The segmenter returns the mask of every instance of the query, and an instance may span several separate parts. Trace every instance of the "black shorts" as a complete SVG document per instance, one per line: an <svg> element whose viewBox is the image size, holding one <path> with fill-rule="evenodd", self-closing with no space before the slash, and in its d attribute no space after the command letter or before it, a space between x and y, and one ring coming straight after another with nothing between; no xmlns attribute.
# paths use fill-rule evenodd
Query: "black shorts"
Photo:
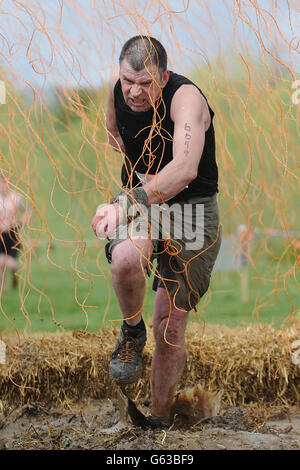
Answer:
<svg viewBox="0 0 300 470"><path fill-rule="evenodd" d="M0 254L4 254L15 258L17 257L20 250L20 246L21 246L20 242L18 238L18 231L19 227L17 226L16 226L7 231L1 232L0 233Z"/></svg>

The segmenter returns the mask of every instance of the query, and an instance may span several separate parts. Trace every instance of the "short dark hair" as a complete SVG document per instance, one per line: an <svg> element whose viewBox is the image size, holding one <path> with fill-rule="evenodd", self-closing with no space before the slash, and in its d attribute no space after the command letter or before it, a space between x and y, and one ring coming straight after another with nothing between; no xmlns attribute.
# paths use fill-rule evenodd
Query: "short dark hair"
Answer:
<svg viewBox="0 0 300 470"><path fill-rule="evenodd" d="M126 59L130 65L135 71L139 71L145 68L146 65L151 64L157 65L160 73L164 72L167 68L167 54L165 49L160 42L156 39L152 37L148 36L143 36L139 35L131 38L123 46L120 55L119 59L119 63Z"/></svg>

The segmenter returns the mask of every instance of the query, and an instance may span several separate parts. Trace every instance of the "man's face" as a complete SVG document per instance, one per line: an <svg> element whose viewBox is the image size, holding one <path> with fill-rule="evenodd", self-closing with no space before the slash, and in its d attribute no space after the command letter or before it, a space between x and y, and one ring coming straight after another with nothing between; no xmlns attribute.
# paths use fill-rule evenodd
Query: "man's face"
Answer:
<svg viewBox="0 0 300 470"><path fill-rule="evenodd" d="M165 71L161 74L155 65L148 65L142 70L137 72L129 64L125 58L121 63L120 68L120 78L123 95L125 101L132 111L137 112L144 112L155 106L155 102L159 97L169 78L169 71Z"/></svg>

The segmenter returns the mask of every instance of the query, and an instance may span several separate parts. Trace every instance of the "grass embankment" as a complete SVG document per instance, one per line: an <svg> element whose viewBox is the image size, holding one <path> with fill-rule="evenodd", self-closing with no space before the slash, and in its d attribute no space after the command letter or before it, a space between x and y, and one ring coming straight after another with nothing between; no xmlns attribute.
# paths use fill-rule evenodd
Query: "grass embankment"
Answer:
<svg viewBox="0 0 300 470"><path fill-rule="evenodd" d="M20 281L20 291L11 290L1 296L0 330L12 328L10 321L19 331L25 327L28 332L45 331L58 331L64 329L88 329L88 331L96 331L103 325L119 326L120 322L109 322L113 319L120 320L121 316L116 297L110 284L110 269L103 255L103 248L99 241L100 253L96 246L87 247L84 263L80 254L77 260L74 248L55 247L48 255L45 248L39 248L37 261L32 263L26 278ZM213 273L210 289L199 305L197 314L191 312L190 319L195 321L232 326L259 320L279 327L297 305L293 304L298 294L298 288L295 280L290 279L286 287L284 283L284 275L275 281L271 278L275 271L270 268L268 280L265 271L256 271L250 266L248 277L248 300L242 301L241 277L235 272ZM154 300L154 292L152 292L152 276L147 285L147 295L144 310L146 319L151 319ZM286 262L281 268L287 271L289 267ZM5 317L9 318L10 322Z"/></svg>

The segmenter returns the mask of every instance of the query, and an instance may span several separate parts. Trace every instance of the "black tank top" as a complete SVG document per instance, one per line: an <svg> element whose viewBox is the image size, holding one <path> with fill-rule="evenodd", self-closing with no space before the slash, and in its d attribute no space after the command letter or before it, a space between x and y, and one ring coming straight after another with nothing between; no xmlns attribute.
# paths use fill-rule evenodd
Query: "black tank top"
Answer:
<svg viewBox="0 0 300 470"><path fill-rule="evenodd" d="M170 112L172 98L179 87L185 84L191 84L195 86L190 80L183 76L170 72L170 77L162 93L162 99L156 102L156 111L152 108L145 112L133 112L124 100L120 80L116 84L114 88L114 100L118 129L124 143L126 152L125 160L122 169L122 184L124 188L136 187L147 181L147 175L154 175L173 159L172 146L174 130L174 123L171 119ZM205 134L205 143L198 169L198 175L188 186L172 199L173 202L196 196L205 197L214 195L218 190L218 170L215 157L215 136L213 124L214 113L208 104L211 119L211 123ZM206 100L201 90L197 88Z"/></svg>

